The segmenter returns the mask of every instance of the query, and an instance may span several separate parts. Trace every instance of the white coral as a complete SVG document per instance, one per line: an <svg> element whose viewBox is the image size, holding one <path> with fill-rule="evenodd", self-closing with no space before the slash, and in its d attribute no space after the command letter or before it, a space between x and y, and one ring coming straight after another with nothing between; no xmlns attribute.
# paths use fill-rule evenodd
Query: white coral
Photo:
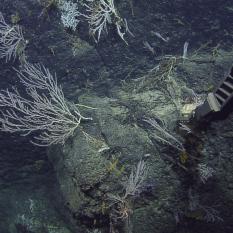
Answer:
<svg viewBox="0 0 233 233"><path fill-rule="evenodd" d="M59 8L61 11L61 20L65 28L70 28L74 31L75 31L78 24L80 20L77 18L81 15L79 11L77 3L72 3L74 2L68 1L60 0L58 6L59 4Z"/></svg>
<svg viewBox="0 0 233 233"><path fill-rule="evenodd" d="M12 26L8 25L5 21L2 13L0 11L0 58L6 58L6 61L9 61L12 57L14 60L17 56L22 54L24 49L26 45L26 40L25 40L22 32L22 28L18 25Z"/></svg>
<svg viewBox="0 0 233 233"><path fill-rule="evenodd" d="M200 180L204 183L206 183L208 179L212 177L214 173L214 169L210 167L203 163L199 163L197 169L199 174Z"/></svg>
<svg viewBox="0 0 233 233"><path fill-rule="evenodd" d="M22 96L15 88L13 91L4 90L0 92L0 105L2 114L0 115L1 130L12 133L17 132L23 133L24 136L39 131L39 136L34 136L34 144L41 146L47 146L53 144L62 144L74 133L75 129L79 126L81 121L89 118L82 116L77 107L72 103L67 101L60 86L58 86L56 79L51 74L48 69L43 66L26 63L22 70L18 71L18 75L21 82L25 87L27 95Z"/></svg>
<svg viewBox="0 0 233 233"><path fill-rule="evenodd" d="M108 33L107 28L108 24L115 24L117 31L118 34L125 43L127 44L127 43L124 38L125 32L129 32L132 35L128 28L127 21L122 19L119 15L115 6L114 1L115 0L87 0L87 3L84 4L87 10L87 14L83 14L83 15L86 19L88 21L89 25L90 34L92 34L95 38L96 36L96 41L98 42L102 33L103 32ZM124 33L124 29L125 27L125 31Z"/></svg>
<svg viewBox="0 0 233 233"><path fill-rule="evenodd" d="M124 199L128 197L129 196L134 196L139 193L140 193L141 189L146 178L148 172L148 168L143 160L140 160L135 168L133 168L129 176L124 184L125 193L124 198Z"/></svg>

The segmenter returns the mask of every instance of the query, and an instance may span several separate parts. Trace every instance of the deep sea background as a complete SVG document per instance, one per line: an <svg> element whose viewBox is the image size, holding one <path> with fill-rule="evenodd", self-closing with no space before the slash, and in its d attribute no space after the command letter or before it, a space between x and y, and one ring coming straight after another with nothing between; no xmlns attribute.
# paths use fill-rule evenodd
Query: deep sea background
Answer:
<svg viewBox="0 0 233 233"><path fill-rule="evenodd" d="M0 0L0 10L9 24L13 24L12 19L17 16L17 23L23 27L24 36L29 42L25 51L27 59L32 63L41 63L55 73L67 99L74 102L96 107L97 111L86 111L94 118L93 122L83 124L83 130L108 146L108 151L98 154L99 145L88 144L79 130L64 146L54 146L50 148L38 147L30 143L32 135L23 137L19 134L10 134L0 131L0 233L105 233L109 232L158 233L233 233L233 113L228 113L206 124L194 127L191 137L177 131L178 114L172 103L172 97L168 96L164 90L164 83L151 70L159 64L160 58L166 55L182 56L184 43L189 41L188 54L190 60L176 63L171 77L178 83L177 87L186 86L192 89L198 94L206 94L214 90L232 67L233 51L233 0L116 0L115 4L122 18L126 18L130 29L134 36L126 34L127 45L120 39L113 25L109 25L108 34L101 36L99 43L95 42L88 32L87 24L81 22L76 31L67 30L62 26L59 9L55 6L49 7L43 17L38 17L50 1L42 0ZM149 172L144 191L131 203L133 211L129 230L123 221L114 223L114 230L110 231L111 225L111 207L105 197L109 193L120 194L122 190L121 182L141 158L146 158L149 168ZM187 168L188 172L177 165L183 157L173 149L156 141L150 128L143 121L143 117L153 117L158 115L169 123L170 128L184 144L188 152L188 162L183 164ZM17 59L6 63L4 59L0 59L0 89L15 87L22 88L13 67L19 67L20 63ZM200 182L196 169L199 163L205 163L214 170L214 175L204 184ZM109 166L115 162L117 171L124 167L122 174L118 175L114 169L109 171ZM165 42L156 36L156 31L169 40ZM207 217L206 209L215 215L214 219ZM153 52L144 45L149 44Z"/></svg>

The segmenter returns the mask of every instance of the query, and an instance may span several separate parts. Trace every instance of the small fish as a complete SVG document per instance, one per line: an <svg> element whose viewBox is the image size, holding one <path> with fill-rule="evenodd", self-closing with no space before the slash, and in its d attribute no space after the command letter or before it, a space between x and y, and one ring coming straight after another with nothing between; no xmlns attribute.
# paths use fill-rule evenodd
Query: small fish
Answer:
<svg viewBox="0 0 233 233"><path fill-rule="evenodd" d="M183 59L187 59L187 52L189 43L187 42L185 42L183 48L183 53L182 57Z"/></svg>
<svg viewBox="0 0 233 233"><path fill-rule="evenodd" d="M156 36L165 42L168 42L169 41L169 37L165 38L158 32L152 32L154 36L155 35Z"/></svg>
<svg viewBox="0 0 233 233"><path fill-rule="evenodd" d="M149 51L154 55L155 54L155 50L154 49L148 42L149 41L143 41L144 48L145 48Z"/></svg>

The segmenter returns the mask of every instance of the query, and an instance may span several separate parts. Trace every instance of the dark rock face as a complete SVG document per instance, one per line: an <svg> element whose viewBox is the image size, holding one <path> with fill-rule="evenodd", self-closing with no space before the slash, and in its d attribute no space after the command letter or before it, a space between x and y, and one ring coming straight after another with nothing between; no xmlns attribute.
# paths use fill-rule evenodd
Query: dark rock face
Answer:
<svg viewBox="0 0 233 233"><path fill-rule="evenodd" d="M221 137L222 133L217 136L219 122L214 122L215 128L207 131L203 128L194 129L193 134L195 139L191 139L189 135L185 141L188 153L187 161L181 163L188 169L186 171L174 165L174 161L182 160L181 154L175 150L164 150L154 139L153 134L143 122L144 117L159 117L170 123L170 127L174 129L174 124L178 120L179 110L173 101L169 100L161 87L161 83L155 83L157 75L149 75L142 79L129 81L124 86L111 88L111 98L103 97L90 92L79 96L79 101L91 107L95 106L95 110L88 110L85 114L91 114L94 122L86 122L73 138L63 147L50 150L49 157L55 168L63 197L71 214L80 223L92 228L95 221L96 226L107 232L106 224L111 213L111 204L106 197L110 194L120 194L124 192L121 184L130 172L130 168L137 163L140 159L144 158L149 168L148 177L144 186L149 187L149 191L141 194L134 201L131 221L133 232L171 232L175 230L193 232L190 228L191 224L197 232L206 231L210 226L219 230L225 229L225 222L222 224L222 219L229 221L229 216L224 214L224 201L218 199L219 192L218 185L224 186L224 191L230 183L230 176L227 185L217 181L217 174L222 168L211 163L210 155L218 151L210 144L214 137ZM214 69L211 63L205 63L199 71L194 61L187 61L183 64L178 64L177 71L173 73L173 77L179 82L179 87L185 84L180 81L192 76L196 66L196 76L201 76L208 70L213 69L213 77L220 75L219 70L229 66L228 59L223 59L220 55L215 61ZM204 164L214 170L213 174L204 184L198 171L198 164ZM227 154L231 151L231 146L217 141L218 147L222 143ZM201 54L198 59L208 61L212 58L206 54ZM102 203L107 203L106 211L102 212ZM204 92L206 86L202 85L197 91ZM197 156L197 162L192 163L192 156ZM122 167L126 168L123 173L117 174ZM226 125L230 123L223 120L220 124ZM116 161L114 169L108 169ZM228 126L220 128L225 132ZM194 144L194 148L190 149L190 143ZM194 141L193 140L201 141L201 145ZM214 136L210 133L216 132ZM230 133L226 134L230 137Z"/></svg>
<svg viewBox="0 0 233 233"><path fill-rule="evenodd" d="M107 233L106 222L102 222L110 212L111 202L107 199L110 194L121 195L124 191L121 183L134 165L147 154L151 156L146 163L149 168L148 179L145 183L145 188L148 187L148 196L143 191L141 197L135 198L139 202L135 214L135 219L134 232L151 231L157 224L157 233L163 229L170 229L174 222L173 215L170 209L176 202L175 197L179 190L180 183L176 175L164 162L156 151L151 140L146 131L134 124L128 123L124 123L124 118L128 117L128 110L124 107L108 98L102 98L89 95L82 98L88 105L96 107L94 122L90 122L83 130L85 132L79 132L62 148L58 151L54 149L49 152L49 156L55 167L63 196L69 210L80 222L80 217L93 220L89 223L89 227L94 227L91 225L96 220L98 226L104 228ZM141 224L143 218L150 215L158 216L153 225L149 224ZM101 209L104 202L106 210ZM164 228L164 222L168 225ZM145 203L145 206L140 203Z"/></svg>
<svg viewBox="0 0 233 233"><path fill-rule="evenodd" d="M40 62L57 74L58 82L62 84L66 97L71 100L92 107L92 109L80 108L82 112L93 117L93 121L83 122L73 137L62 147L56 146L49 149L47 158L45 150L32 147L24 138L1 133L0 154L0 177L1 197L0 231L4 233L39 232L59 233L82 232L109 232L113 223L115 232L153 233L172 232L207 233L232 232L232 189L233 185L232 168L232 114L216 121L204 128L194 130L194 142L189 135L183 139L189 154L185 155L155 140L155 134L143 120L146 117L163 119L174 136L177 122L185 98L182 88L191 88L199 94L205 94L213 89L232 65L232 8L231 0L219 1L183 0L165 1L139 0L116 0L116 6L122 17L127 19L128 25L134 36L126 35L128 46L120 39L114 27L110 26L108 35L102 37L97 45L89 35L86 23L81 23L77 31L73 32L64 29L60 21L60 14L57 8L48 8L43 17L38 17L47 5L46 1L26 0L1 0L0 8L9 23L17 13L20 18L19 22L29 43L26 50L27 59L31 62ZM109 195L124 195L123 183L133 167L143 158L149 169L143 188L139 195L129 201L130 226L125 226L125 219L111 219L115 205L109 200ZM0 88L7 88L11 85L19 85L11 65L18 66L18 62L6 64L1 60ZM214 170L213 174L205 183L201 182L198 168L198 164L204 164ZM188 60L180 61L185 40L189 42ZM174 55L174 67L167 61L161 62L163 55ZM155 72L158 64L165 69L162 73ZM168 74L167 68L172 67L172 72ZM172 85L172 93L166 89ZM159 33L167 42L158 37Z"/></svg>

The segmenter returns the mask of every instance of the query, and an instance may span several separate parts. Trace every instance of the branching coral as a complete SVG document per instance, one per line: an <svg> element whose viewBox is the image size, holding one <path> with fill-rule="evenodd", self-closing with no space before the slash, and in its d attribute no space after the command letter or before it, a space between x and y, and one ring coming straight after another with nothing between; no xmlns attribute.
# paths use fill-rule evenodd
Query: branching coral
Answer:
<svg viewBox="0 0 233 233"><path fill-rule="evenodd" d="M24 38L22 31L22 29L19 25L11 26L6 23L2 13L0 11L0 58L6 58L6 61L9 61L12 57L14 60L17 56L21 56L24 51L27 42Z"/></svg>
<svg viewBox="0 0 233 233"><path fill-rule="evenodd" d="M56 79L51 74L48 69L43 66L26 63L22 70L18 71L18 75L21 82L26 88L27 97L23 97L16 89L10 92L9 90L4 90L0 92L0 105L2 113L0 117L1 126L1 130L12 133L17 132L23 133L23 135L27 135L36 131L40 132L39 136L35 136L33 143L40 146L47 146L53 144L62 144L73 134L75 130L80 124L81 120L87 120L92 118L87 118L81 115L76 105L67 101L60 86L58 86Z"/></svg>
<svg viewBox="0 0 233 233"><path fill-rule="evenodd" d="M111 222L114 222L114 220L120 220L125 222L127 226L127 228L130 228L131 223L130 222L130 216L131 216L133 212L133 208L132 201L136 196L142 192L143 185L148 173L148 167L143 160L140 160L137 165L136 167L132 168L130 175L126 178L126 180L123 184L123 188L124 194L122 195L117 195L109 194L108 196L112 210L111 215L110 213Z"/></svg>
<svg viewBox="0 0 233 233"><path fill-rule="evenodd" d="M115 24L117 31L118 35L120 36L123 41L127 43L124 38L125 32L129 31L130 32L128 28L127 21L122 19L119 15L114 4L114 0L87 0L87 3L84 4L87 10L87 14L83 15L87 20L89 24L89 26L90 34L96 37L96 41L98 42L102 33L103 32L107 33L107 25L110 24ZM123 30L124 26L125 27L125 31L124 33Z"/></svg>
<svg viewBox="0 0 233 233"><path fill-rule="evenodd" d="M80 20L78 18L81 14L79 11L77 3L74 3L70 1L66 1L60 0L58 5L60 10L61 10L61 20L64 26L64 27L71 28L74 32Z"/></svg>

